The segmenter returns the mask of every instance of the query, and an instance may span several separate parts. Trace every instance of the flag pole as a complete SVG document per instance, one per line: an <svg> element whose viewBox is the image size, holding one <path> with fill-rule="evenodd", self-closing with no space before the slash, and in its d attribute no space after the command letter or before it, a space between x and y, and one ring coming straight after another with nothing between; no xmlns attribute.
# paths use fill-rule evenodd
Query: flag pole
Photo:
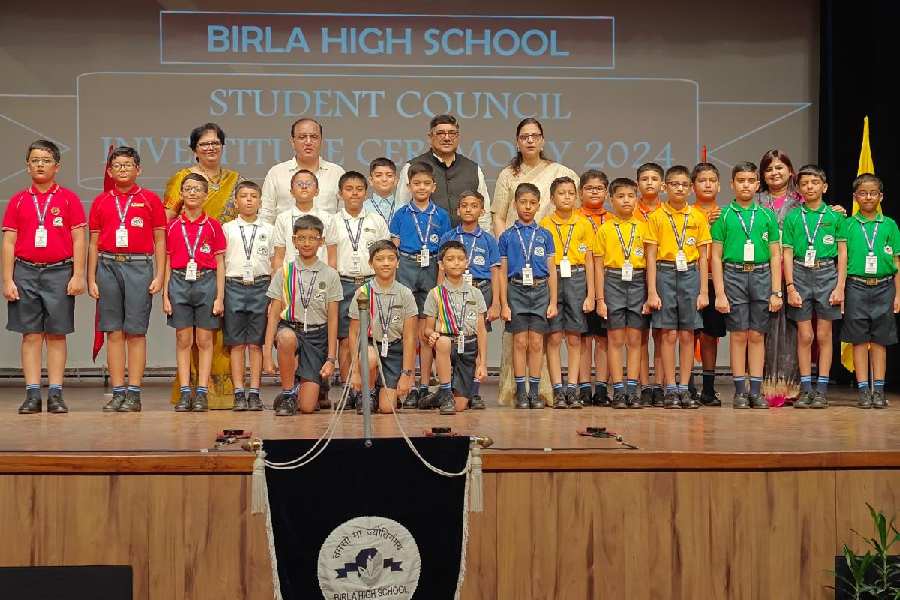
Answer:
<svg viewBox="0 0 900 600"><path fill-rule="evenodd" d="M359 348L359 366L361 385L361 396L359 400L362 404L363 424L363 433L365 440L365 446L368 448L372 446L372 422L370 392L368 350L369 345L367 332L369 331L370 294L359 293L358 298L359 317L360 323Z"/></svg>

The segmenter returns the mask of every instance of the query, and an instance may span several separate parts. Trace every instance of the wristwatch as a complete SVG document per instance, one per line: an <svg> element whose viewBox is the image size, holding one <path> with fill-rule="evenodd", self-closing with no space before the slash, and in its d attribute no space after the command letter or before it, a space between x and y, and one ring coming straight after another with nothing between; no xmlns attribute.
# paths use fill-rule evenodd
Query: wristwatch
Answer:
<svg viewBox="0 0 900 600"><path fill-rule="evenodd" d="M413 376L413 370L411 369L404 369L400 371L401 376Z"/></svg>
<svg viewBox="0 0 900 600"><path fill-rule="evenodd" d="M332 365L336 364L337 360L337 358L335 357L328 357L327 359L326 357L326 362L328 362L332 363Z"/></svg>
<svg viewBox="0 0 900 600"><path fill-rule="evenodd" d="M771 296L782 298L783 296L783 292L781 291L782 290L772 291Z"/></svg>

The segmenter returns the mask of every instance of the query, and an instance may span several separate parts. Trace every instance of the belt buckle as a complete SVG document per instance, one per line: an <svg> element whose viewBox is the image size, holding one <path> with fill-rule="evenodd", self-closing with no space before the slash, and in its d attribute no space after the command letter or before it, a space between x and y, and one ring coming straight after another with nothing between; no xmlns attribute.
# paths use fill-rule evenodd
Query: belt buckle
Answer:
<svg viewBox="0 0 900 600"><path fill-rule="evenodd" d="M127 257L123 254L115 254L114 257L114 261L119 262L125 262L127 261Z"/></svg>
<svg viewBox="0 0 900 600"><path fill-rule="evenodd" d="M877 285L878 281L877 278L872 277L874 278L866 278L864 283L868 286L873 286Z"/></svg>
<svg viewBox="0 0 900 600"><path fill-rule="evenodd" d="M748 263L744 262L742 267L742 271L745 272L750 272L754 271L755 265L754 263Z"/></svg>

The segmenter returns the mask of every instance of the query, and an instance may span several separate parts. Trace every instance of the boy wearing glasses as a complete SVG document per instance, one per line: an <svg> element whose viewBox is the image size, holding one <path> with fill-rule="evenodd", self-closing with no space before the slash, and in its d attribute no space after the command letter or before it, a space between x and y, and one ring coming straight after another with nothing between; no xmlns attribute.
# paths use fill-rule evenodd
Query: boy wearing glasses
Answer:
<svg viewBox="0 0 900 600"><path fill-rule="evenodd" d="M295 172L291 178L290 185L295 203L290 209L280 213L275 220L273 241L274 251L272 259L272 269L275 270L281 267L283 263L290 263L297 255L297 250L291 242L295 222L299 217L307 215L317 216L323 223L323 239L324 243L319 246L318 253L319 258L333 268L336 264L336 254L333 224L333 215L314 206L314 201L319 193L319 184L316 175L304 168Z"/></svg>
<svg viewBox="0 0 900 600"><path fill-rule="evenodd" d="M26 384L26 397L19 409L20 414L38 413L42 411L41 380L42 346L46 338L49 389L46 409L51 413L68 413L62 394L62 387L67 350L66 335L74 331L75 296L83 293L85 285L85 216L81 202L73 192L58 185L54 179L59 170L60 151L54 143L46 140L36 140L26 150L26 168L33 185L11 197L5 213L2 226L3 232L2 267L4 296L8 302L8 330L22 334L22 368Z"/></svg>
<svg viewBox="0 0 900 600"><path fill-rule="evenodd" d="M166 217L162 202L157 195L136 185L136 180L141 171L139 154L132 148L122 146L110 153L107 170L115 185L113 189L97 196L93 202L89 215L90 237L87 274L89 295L98 302L98 330L107 333L107 360L112 388L112 397L103 407L104 412L140 412L142 379L146 360L146 337L152 304L152 295L161 290L164 276ZM126 347L128 358L128 386L125 381Z"/></svg>

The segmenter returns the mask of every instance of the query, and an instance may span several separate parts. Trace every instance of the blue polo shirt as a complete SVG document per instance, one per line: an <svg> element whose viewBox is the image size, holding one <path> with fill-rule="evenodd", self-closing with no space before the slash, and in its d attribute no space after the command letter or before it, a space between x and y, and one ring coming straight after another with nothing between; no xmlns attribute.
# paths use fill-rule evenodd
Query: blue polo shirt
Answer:
<svg viewBox="0 0 900 600"><path fill-rule="evenodd" d="M500 265L500 257L498 244L491 234L486 232L477 226L474 232L465 232L460 225L444 234L440 241L440 246L450 240L459 241L465 246L469 262L469 270L474 280L491 279L491 268Z"/></svg>
<svg viewBox="0 0 900 600"><path fill-rule="evenodd" d="M540 278L548 276L548 269L547 258L555 255L555 249L552 234L547 230L539 226L535 221L525 226L517 220L514 225L501 234L499 242L499 248L500 256L507 258L508 277L521 276L523 266L528 262L532 269L534 278ZM531 246L531 255L527 261L525 256Z"/></svg>
<svg viewBox="0 0 900 600"><path fill-rule="evenodd" d="M424 238L431 254L436 254L439 248L440 239L451 227L449 215L446 210L429 201L428 207L421 211L412 201L396 210L389 226L391 237L400 239L399 251L410 254L416 254L421 251L423 244L422 238Z"/></svg>
<svg viewBox="0 0 900 600"><path fill-rule="evenodd" d="M387 198L384 198L373 192L372 197L365 200L363 209L369 212L379 215L385 220L386 225L390 225L394 214L398 208L405 205L407 201L403 201L397 200L395 194Z"/></svg>

